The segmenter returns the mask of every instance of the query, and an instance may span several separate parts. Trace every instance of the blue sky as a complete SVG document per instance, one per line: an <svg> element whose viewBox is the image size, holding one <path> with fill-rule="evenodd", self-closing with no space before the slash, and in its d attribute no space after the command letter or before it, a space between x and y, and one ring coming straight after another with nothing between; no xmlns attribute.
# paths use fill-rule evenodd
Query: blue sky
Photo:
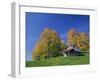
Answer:
<svg viewBox="0 0 100 80"><path fill-rule="evenodd" d="M48 27L55 30L59 35L61 39L65 41L66 43L67 41L67 32L72 28L73 28L79 32L84 32L89 33L89 15L82 15L66 14L56 14L44 13L40 13L26 12L25 17L26 15L26 60L32 60L32 52L38 39L39 39L40 35L45 28Z"/></svg>

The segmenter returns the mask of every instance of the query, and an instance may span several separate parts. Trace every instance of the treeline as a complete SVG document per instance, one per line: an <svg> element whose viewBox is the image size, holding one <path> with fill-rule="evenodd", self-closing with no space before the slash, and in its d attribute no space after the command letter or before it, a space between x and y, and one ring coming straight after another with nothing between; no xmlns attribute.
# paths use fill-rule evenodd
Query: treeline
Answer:
<svg viewBox="0 0 100 80"><path fill-rule="evenodd" d="M60 56L61 54L59 52L66 48L66 45L72 45L77 46L80 50L84 51L88 51L89 49L89 37L85 32L81 32L81 33L74 30L75 29L68 30L70 31L66 34L66 38L68 38L68 42L64 43L65 42L61 40L58 33L54 30L49 28L45 28L41 35L39 40L38 40L36 45L33 51L32 56L33 59L47 58L52 57Z"/></svg>

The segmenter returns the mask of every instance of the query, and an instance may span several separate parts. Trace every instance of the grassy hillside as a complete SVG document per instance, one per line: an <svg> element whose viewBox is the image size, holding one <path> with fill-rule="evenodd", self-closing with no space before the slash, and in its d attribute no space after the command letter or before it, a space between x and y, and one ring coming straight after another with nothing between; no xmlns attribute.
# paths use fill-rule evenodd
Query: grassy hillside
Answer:
<svg viewBox="0 0 100 80"><path fill-rule="evenodd" d="M43 59L35 61L26 61L26 67L33 67L46 66L51 66L64 65L74 65L85 64L89 64L89 54L87 53L83 56L71 56L65 57L61 56L57 57L53 57L48 59Z"/></svg>

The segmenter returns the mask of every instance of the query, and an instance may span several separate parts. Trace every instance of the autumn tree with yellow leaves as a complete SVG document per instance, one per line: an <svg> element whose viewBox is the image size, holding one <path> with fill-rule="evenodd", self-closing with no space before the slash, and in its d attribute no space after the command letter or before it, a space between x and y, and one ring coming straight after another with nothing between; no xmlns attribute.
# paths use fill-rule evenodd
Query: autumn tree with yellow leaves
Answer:
<svg viewBox="0 0 100 80"><path fill-rule="evenodd" d="M38 57L38 58L41 57L47 58L51 57L55 57L59 55L59 51L61 50L61 40L59 36L55 30L54 32L54 30L49 28L45 28L40 37L40 38L37 43L34 49L32 54L33 58L34 59Z"/></svg>
<svg viewBox="0 0 100 80"><path fill-rule="evenodd" d="M89 53L89 35L84 32L82 32L78 34L77 41L77 45L80 49L80 50L84 51L88 51Z"/></svg>
<svg viewBox="0 0 100 80"><path fill-rule="evenodd" d="M76 47L77 43L77 39L76 41L77 33L75 29L70 29L68 32L68 38L67 36L68 40L68 45L75 45Z"/></svg>
<svg viewBox="0 0 100 80"><path fill-rule="evenodd" d="M68 43L67 41L68 45L73 45L77 47L82 51L89 51L89 35L84 32L78 32L74 29L70 29L68 32Z"/></svg>

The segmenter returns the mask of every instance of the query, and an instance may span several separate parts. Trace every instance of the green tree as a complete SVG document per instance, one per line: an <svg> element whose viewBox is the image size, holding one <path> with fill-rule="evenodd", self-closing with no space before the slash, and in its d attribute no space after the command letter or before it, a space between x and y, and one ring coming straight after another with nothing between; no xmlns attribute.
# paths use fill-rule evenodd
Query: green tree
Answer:
<svg viewBox="0 0 100 80"><path fill-rule="evenodd" d="M66 44L62 39L61 41L61 50L64 50L66 48Z"/></svg>

